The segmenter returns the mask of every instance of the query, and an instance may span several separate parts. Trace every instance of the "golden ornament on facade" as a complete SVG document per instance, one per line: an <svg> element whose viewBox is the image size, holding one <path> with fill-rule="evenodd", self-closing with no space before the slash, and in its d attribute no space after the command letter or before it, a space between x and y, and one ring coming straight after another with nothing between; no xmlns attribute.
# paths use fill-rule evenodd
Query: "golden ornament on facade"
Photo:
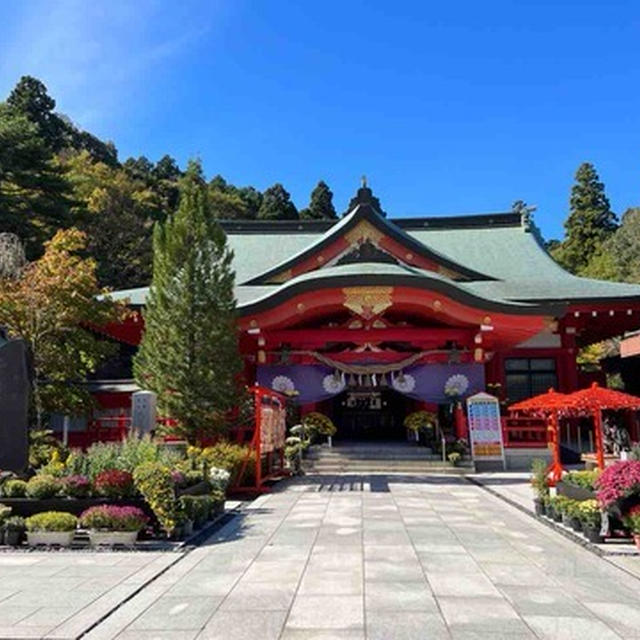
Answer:
<svg viewBox="0 0 640 640"><path fill-rule="evenodd" d="M304 312L306 308L304 303L298 303L297 306L297 310L299 313L303 313Z"/></svg>
<svg viewBox="0 0 640 640"><path fill-rule="evenodd" d="M439 310L440 312L442 308L442 304L440 300L434 300L433 305L433 309L438 312Z"/></svg>
<svg viewBox="0 0 640 640"><path fill-rule="evenodd" d="M270 282L276 284L280 284L290 280L293 276L291 269L286 270L281 272L270 278Z"/></svg>
<svg viewBox="0 0 640 640"><path fill-rule="evenodd" d="M377 246L379 242L384 236L384 234L366 220L362 220L351 230L344 234L344 238L351 246L355 246L364 242L369 241Z"/></svg>
<svg viewBox="0 0 640 640"><path fill-rule="evenodd" d="M365 319L373 317L381 313L392 305L392 299L393 287L347 287L342 290L345 297L343 305L350 310Z"/></svg>

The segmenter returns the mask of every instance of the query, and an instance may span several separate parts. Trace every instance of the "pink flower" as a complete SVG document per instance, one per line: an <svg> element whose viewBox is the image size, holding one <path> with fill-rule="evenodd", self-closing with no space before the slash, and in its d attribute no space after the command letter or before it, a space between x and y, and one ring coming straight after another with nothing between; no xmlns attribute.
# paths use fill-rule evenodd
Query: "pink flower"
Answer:
<svg viewBox="0 0 640 640"><path fill-rule="evenodd" d="M597 498L602 508L606 509L612 506L616 502L621 499L636 493L640 493L640 461L622 461L614 464L605 469L596 481L595 486L597 490Z"/></svg>

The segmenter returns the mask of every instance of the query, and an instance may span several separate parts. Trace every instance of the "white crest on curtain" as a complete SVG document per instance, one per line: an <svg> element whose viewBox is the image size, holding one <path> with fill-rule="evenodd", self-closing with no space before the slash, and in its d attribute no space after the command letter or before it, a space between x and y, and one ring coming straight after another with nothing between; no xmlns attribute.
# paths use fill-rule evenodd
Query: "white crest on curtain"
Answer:
<svg viewBox="0 0 640 640"><path fill-rule="evenodd" d="M450 396L460 396L464 394L469 387L469 380L464 374L455 374L450 376L445 383L444 390L445 395Z"/></svg>
<svg viewBox="0 0 640 640"><path fill-rule="evenodd" d="M274 377L271 383L271 388L276 391L283 393L295 390L295 385L292 379L283 375L279 375Z"/></svg>
<svg viewBox="0 0 640 640"><path fill-rule="evenodd" d="M345 381L343 376L333 374L329 374L324 377L322 382L323 388L326 392L331 394L335 394L339 393L344 390L345 386Z"/></svg>
<svg viewBox="0 0 640 640"><path fill-rule="evenodd" d="M392 378L392 387L399 392L404 393L409 393L415 389L416 382L414 377L409 374L400 374Z"/></svg>

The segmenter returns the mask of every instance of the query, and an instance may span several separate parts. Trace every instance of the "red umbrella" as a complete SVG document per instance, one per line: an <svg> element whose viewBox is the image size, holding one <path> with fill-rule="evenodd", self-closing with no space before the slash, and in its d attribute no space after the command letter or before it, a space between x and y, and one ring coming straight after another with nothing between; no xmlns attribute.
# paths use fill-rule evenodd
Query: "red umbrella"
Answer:
<svg viewBox="0 0 640 640"><path fill-rule="evenodd" d="M547 411L554 410L566 406L567 395L556 391L552 387L547 392L527 399L523 401L514 404L510 406L510 410L517 411Z"/></svg>
<svg viewBox="0 0 640 640"><path fill-rule="evenodd" d="M604 469L604 458L602 428L602 410L617 410L624 409L635 410L640 409L640 398L611 389L600 387L595 381L590 387L574 392L567 397L567 405L573 412L593 415L594 420L597 461L599 469Z"/></svg>
<svg viewBox="0 0 640 640"><path fill-rule="evenodd" d="M550 439L552 447L553 456L553 460L548 470L551 473L553 482L556 482L562 478L563 468L560 459L559 433L559 427L558 422L559 412L567 407L567 395L556 391L551 387L547 392L522 401L511 406L509 410L546 414L548 419L548 431L551 435Z"/></svg>

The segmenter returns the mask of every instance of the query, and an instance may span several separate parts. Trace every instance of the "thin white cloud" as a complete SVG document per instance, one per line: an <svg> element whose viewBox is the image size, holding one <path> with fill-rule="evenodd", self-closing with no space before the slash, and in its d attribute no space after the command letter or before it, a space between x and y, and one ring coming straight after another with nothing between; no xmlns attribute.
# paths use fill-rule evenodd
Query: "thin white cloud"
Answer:
<svg viewBox="0 0 640 640"><path fill-rule="evenodd" d="M131 88L144 80L157 66L182 53L208 31L207 21L201 19L195 28L188 11L182 11L173 4L161 5L151 0L92 2L81 0L32 0L22 4L22 15L0 49L0 95L6 95L21 75L32 75L42 79L58 102L57 109L70 117L83 128L94 129L99 133L132 106L126 100Z"/></svg>

